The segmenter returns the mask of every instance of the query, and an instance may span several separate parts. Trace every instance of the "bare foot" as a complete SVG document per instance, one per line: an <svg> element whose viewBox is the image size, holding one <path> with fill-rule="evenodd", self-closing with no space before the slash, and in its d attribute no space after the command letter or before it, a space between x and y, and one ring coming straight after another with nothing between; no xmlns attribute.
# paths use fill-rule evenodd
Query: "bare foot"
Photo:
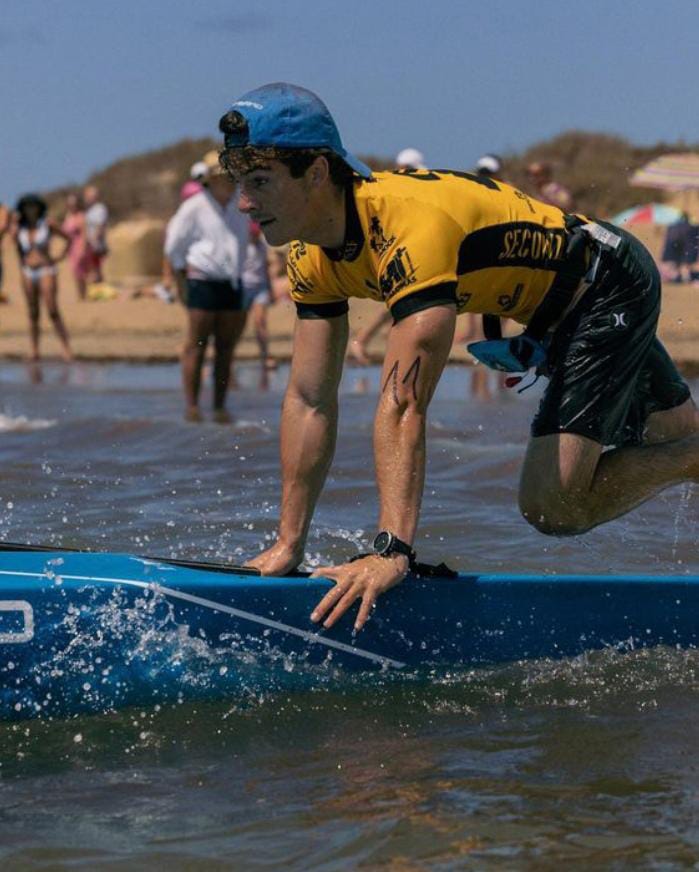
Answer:
<svg viewBox="0 0 699 872"><path fill-rule="evenodd" d="M278 369L278 361L273 358L267 358L263 361L263 365L266 370L271 371Z"/></svg>
<svg viewBox="0 0 699 872"><path fill-rule="evenodd" d="M184 416L185 420L189 422L198 423L203 421L203 417L199 408L195 406L187 408Z"/></svg>
<svg viewBox="0 0 699 872"><path fill-rule="evenodd" d="M213 422L220 424L228 424L232 422L232 418L229 412L225 409L215 409L213 412Z"/></svg>

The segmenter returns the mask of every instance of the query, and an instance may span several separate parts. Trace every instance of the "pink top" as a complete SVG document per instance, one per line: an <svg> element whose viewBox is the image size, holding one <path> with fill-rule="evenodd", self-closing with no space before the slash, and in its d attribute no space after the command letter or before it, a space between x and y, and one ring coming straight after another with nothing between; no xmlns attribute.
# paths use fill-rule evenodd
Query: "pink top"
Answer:
<svg viewBox="0 0 699 872"><path fill-rule="evenodd" d="M184 201L203 190L203 186L198 182L192 179L190 179L184 183L180 191L180 200Z"/></svg>
<svg viewBox="0 0 699 872"><path fill-rule="evenodd" d="M69 236L70 240L68 255L69 260L74 269L79 268L85 254L84 221L83 213L68 213L62 224L62 230Z"/></svg>

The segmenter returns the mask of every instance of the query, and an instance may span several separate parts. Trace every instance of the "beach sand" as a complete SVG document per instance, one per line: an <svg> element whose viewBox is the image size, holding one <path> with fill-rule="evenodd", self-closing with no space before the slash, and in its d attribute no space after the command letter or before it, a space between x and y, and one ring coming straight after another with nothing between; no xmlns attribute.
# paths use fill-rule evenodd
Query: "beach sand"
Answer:
<svg viewBox="0 0 699 872"><path fill-rule="evenodd" d="M128 291L119 299L95 302L79 302L69 268L64 260L59 269L59 301L76 357L86 360L177 361L186 328L186 313L182 306L145 298L132 299ZM659 334L672 356L686 374L697 375L699 371L699 290L671 284L665 287ZM0 306L0 357L7 359L25 359L28 353L28 319L19 277L16 254L7 237L3 245L4 278L2 288L10 302ZM270 353L279 360L288 360L291 355L295 310L288 300L271 307L269 311ZM354 300L351 305L350 322L354 331L371 320L380 309L374 301ZM42 312L41 356L50 359L59 357L59 347L48 319ZM249 326L235 355L240 359L254 359L259 354L254 336ZM376 362L382 361L384 343L381 335L370 345L370 358ZM451 361L469 363L471 359L464 347L454 344Z"/></svg>

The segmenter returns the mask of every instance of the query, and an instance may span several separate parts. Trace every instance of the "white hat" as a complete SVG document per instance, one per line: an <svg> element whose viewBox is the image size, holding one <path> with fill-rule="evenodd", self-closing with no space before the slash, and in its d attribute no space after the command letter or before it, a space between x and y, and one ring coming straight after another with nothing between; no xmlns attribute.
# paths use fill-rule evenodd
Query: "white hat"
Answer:
<svg viewBox="0 0 699 872"><path fill-rule="evenodd" d="M196 161L192 166L190 170L190 177L195 180L205 179L209 174L209 169L207 165L204 161Z"/></svg>
<svg viewBox="0 0 699 872"><path fill-rule="evenodd" d="M479 158L476 164L476 169L482 171L489 173L499 173L502 169L502 162L496 155L486 154Z"/></svg>
<svg viewBox="0 0 699 872"><path fill-rule="evenodd" d="M402 168L426 169L425 158L423 154L418 150L414 148L407 148L399 152L395 160L396 166Z"/></svg>

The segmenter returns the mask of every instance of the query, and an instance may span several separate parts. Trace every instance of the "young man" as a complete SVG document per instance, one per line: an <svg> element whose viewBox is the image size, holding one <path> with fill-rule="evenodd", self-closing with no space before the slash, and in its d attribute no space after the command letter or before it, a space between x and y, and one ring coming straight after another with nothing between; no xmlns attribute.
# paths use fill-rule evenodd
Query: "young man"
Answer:
<svg viewBox="0 0 699 872"><path fill-rule="evenodd" d="M363 627L378 596L404 578L410 565L424 482L426 412L450 351L457 314L468 311L515 319L527 325L524 335L513 340L494 340L474 351L497 366L521 371L532 363L545 368L550 382L535 419L522 473L519 504L526 519L544 534L578 534L625 513L671 484L699 478L699 420L687 387L655 336L660 294L659 276L648 252L629 235L534 200L504 183L466 173L427 171L376 174L345 150L329 111L314 94L291 85L275 83L240 97L219 123L226 140L221 163L241 183L240 208L258 221L271 245L291 242L288 268L298 315L291 373L283 407L281 433L283 492L277 542L250 562L265 574L284 574L302 562L308 527L335 448L338 390L347 339L348 297L369 297L385 303L395 320L388 338L374 432L376 471L380 501L379 530L373 554L344 565L315 571L337 582L310 616L330 627L357 599L362 601L354 626Z"/></svg>

